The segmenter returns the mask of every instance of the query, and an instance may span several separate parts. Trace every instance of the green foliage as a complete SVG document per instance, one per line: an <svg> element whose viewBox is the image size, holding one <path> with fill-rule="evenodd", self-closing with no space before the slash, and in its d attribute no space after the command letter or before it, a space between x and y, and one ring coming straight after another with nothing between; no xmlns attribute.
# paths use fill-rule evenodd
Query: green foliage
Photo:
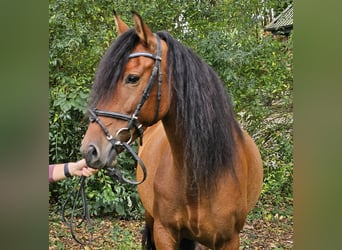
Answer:
<svg viewBox="0 0 342 250"><path fill-rule="evenodd" d="M112 214L113 212L118 218L127 219L137 219L142 217L144 211L135 186L128 184L119 182L118 180L114 180L103 172L99 172L98 176L92 179L88 184L87 192L89 199L89 208L94 215ZM118 158L118 163L116 167L121 170L123 175L127 178L132 180L135 179L135 167L136 163L127 153L121 153Z"/></svg>
<svg viewBox="0 0 342 250"><path fill-rule="evenodd" d="M208 64L212 66L224 82L233 100L237 117L243 126L254 138L262 154L265 175L262 200L276 204L292 196L293 166L292 147L293 143L292 130L293 119L292 112L292 93L293 89L292 66L292 35L286 40L263 35L262 27L267 23L268 9L274 8L277 16L291 1L267 1L261 4L259 0L225 1L183 1L153 0L147 4L142 1L92 1L50 0L49 40L50 46L49 60L50 70L49 84L50 88L49 139L49 162L56 163L80 159L79 147L88 122L84 118L84 112L97 65L111 42L116 37L112 9L115 8L125 22L132 26L130 10L137 10L154 31L167 30L176 38L199 54ZM100 172L88 179L87 192L91 213L95 215L111 213L124 218L138 218L142 213L141 203L134 187L116 182ZM50 185L50 202L60 204L64 199L77 180L66 180ZM119 161L120 167L126 176L134 179L135 163L129 156L122 154Z"/></svg>
<svg viewBox="0 0 342 250"><path fill-rule="evenodd" d="M107 215L112 215L122 219L139 219L142 217L144 210L141 203L135 186L120 182L105 174L105 170L100 170L98 173L86 179L85 191L87 198L88 207L91 215L100 216ZM50 190L51 194L50 201L59 205L54 208L57 210L61 210L62 206L66 200L78 187L79 177L74 177L71 179L66 179L50 185ZM124 176L129 179L134 179L135 167L136 164L129 155L123 153L119 155L118 160L117 168L119 168ZM66 208L71 211L73 201L73 195ZM75 206L80 209L82 206L80 197ZM79 215L83 211L77 210L74 212Z"/></svg>

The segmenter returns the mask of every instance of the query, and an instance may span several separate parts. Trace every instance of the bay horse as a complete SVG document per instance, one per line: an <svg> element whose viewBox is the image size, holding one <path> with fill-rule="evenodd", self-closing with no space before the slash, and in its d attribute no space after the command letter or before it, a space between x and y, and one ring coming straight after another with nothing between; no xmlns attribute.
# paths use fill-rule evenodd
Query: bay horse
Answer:
<svg viewBox="0 0 342 250"><path fill-rule="evenodd" d="M137 169L137 180L146 178L144 182L138 186L138 191L145 210L145 218L146 224L143 249L239 249L239 233L242 229L249 211L255 206L262 189L263 169L259 150L247 132L241 128L234 116L232 105L228 94L222 82L214 71L190 49L184 46L165 31L153 33L138 13L133 11L134 28L129 28L114 11L115 21L119 36L112 44L100 62L90 94L89 105L90 122L82 142L81 151L88 165L94 168L114 167L117 155L129 144L140 137L138 166L142 162L146 165L147 177L140 168Z"/></svg>

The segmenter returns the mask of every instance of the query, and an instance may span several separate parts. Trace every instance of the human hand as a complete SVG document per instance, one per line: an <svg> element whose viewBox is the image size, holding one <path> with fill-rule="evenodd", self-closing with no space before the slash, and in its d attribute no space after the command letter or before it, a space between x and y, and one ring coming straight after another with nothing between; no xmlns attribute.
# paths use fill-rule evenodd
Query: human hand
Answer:
<svg viewBox="0 0 342 250"><path fill-rule="evenodd" d="M88 177L92 175L97 172L98 172L98 169L94 169L87 166L85 159L82 159L78 161L73 163L69 163L69 171L72 176L84 176Z"/></svg>

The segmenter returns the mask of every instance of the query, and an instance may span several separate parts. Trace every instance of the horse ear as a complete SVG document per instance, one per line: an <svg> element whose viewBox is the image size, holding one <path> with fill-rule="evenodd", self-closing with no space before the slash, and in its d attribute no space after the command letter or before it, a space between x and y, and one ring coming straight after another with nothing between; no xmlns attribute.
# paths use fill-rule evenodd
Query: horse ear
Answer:
<svg viewBox="0 0 342 250"><path fill-rule="evenodd" d="M141 17L137 12L133 11L132 10L135 27L135 29L136 33L145 47L155 47L155 41L153 33L149 27L145 24Z"/></svg>
<svg viewBox="0 0 342 250"><path fill-rule="evenodd" d="M114 18L114 19L119 36L120 35L128 30L129 28L127 24L123 22L123 21L117 14L115 10L113 10Z"/></svg>

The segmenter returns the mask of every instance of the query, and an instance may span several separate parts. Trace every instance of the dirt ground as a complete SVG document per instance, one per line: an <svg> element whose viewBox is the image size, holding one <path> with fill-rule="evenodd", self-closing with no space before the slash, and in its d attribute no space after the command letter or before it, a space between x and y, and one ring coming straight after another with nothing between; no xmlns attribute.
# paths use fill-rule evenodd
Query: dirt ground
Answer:
<svg viewBox="0 0 342 250"><path fill-rule="evenodd" d="M143 227L143 221L130 221L118 220L111 218L92 219L94 230L94 239L91 245L81 246L72 239L69 229L61 222L59 215L50 215L49 222L50 229L49 236L49 250L66 249L115 249L120 250L141 249L140 245L141 237L141 231ZM249 219L245 225L243 230L240 235L240 249L253 250L278 249L293 249L293 224L292 217L277 215L267 216L262 219ZM90 236L86 229L80 229L77 234L79 238L84 234L86 238Z"/></svg>

